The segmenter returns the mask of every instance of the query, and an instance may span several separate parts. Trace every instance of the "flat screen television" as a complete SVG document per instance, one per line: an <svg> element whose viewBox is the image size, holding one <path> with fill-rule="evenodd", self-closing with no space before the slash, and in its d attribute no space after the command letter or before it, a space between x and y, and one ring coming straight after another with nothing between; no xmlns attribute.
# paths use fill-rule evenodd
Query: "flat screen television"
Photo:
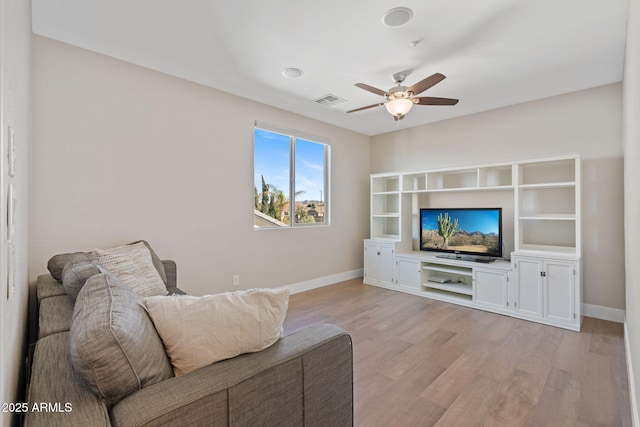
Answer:
<svg viewBox="0 0 640 427"><path fill-rule="evenodd" d="M433 251L443 253L442 257L468 259L476 261L490 261L494 258L502 258L502 208L422 208L420 212L420 251Z"/></svg>

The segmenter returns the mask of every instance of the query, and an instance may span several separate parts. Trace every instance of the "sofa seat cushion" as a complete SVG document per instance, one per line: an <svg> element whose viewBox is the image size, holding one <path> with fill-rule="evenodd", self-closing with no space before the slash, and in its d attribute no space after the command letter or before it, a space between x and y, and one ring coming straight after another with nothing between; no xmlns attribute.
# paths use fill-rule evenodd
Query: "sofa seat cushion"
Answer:
<svg viewBox="0 0 640 427"><path fill-rule="evenodd" d="M289 292L288 287L277 289L259 289L199 297L183 296L152 297L144 299L150 315L169 355L176 376L182 375L221 360L231 358L240 354L260 351L270 346L282 337L282 325L287 311Z"/></svg>
<svg viewBox="0 0 640 427"><path fill-rule="evenodd" d="M43 299L40 303L39 312L38 339L61 332L69 331L71 326L73 314L73 305L66 295L62 295Z"/></svg>
<svg viewBox="0 0 640 427"><path fill-rule="evenodd" d="M95 249L94 253L96 254L99 265L100 264L121 281L132 288L134 292L143 297L162 295L167 295L166 283L162 279L153 263L150 251L142 241L137 243L109 249Z"/></svg>
<svg viewBox="0 0 640 427"><path fill-rule="evenodd" d="M79 294L74 308L70 339L70 353L74 367L95 394L104 398L108 404L112 405L133 392L142 388L162 381L173 376L171 365L164 350L162 343L146 311L141 298L126 285L110 274L102 273L89 278Z"/></svg>
<svg viewBox="0 0 640 427"><path fill-rule="evenodd" d="M29 427L67 426L109 426L110 422L107 409L100 399L87 388L83 384L82 380L73 368L69 353L69 331L41 338L36 345L33 359L30 383L27 397L30 410L27 412L25 425ZM33 406L51 402L59 405L55 413L46 410L42 411L32 410Z"/></svg>

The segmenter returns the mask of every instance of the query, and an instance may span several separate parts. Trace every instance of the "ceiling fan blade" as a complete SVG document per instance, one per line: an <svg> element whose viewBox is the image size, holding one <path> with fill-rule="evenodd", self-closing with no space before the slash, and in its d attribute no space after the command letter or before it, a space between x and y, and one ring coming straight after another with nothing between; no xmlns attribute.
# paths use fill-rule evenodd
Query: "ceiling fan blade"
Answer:
<svg viewBox="0 0 640 427"><path fill-rule="evenodd" d="M416 97L418 98L413 98L414 102L419 105L439 105L444 106L451 105L455 105L460 101L457 99L446 98L432 97Z"/></svg>
<svg viewBox="0 0 640 427"><path fill-rule="evenodd" d="M362 107L348 111L345 113L350 113L359 111L367 109L384 105L384 103L379 103L377 104L370 105L368 106Z"/></svg>
<svg viewBox="0 0 640 427"><path fill-rule="evenodd" d="M413 93L415 95L419 94L430 88L446 78L443 74L436 73L418 82L409 88L408 87L408 91Z"/></svg>
<svg viewBox="0 0 640 427"><path fill-rule="evenodd" d="M355 86L378 95L382 96L386 96L387 92L384 91L371 86L363 83L356 83Z"/></svg>

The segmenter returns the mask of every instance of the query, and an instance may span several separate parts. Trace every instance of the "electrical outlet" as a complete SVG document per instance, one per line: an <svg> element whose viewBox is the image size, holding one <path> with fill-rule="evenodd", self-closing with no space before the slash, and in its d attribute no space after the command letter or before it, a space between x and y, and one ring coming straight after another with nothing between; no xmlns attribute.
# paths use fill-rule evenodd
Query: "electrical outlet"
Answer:
<svg viewBox="0 0 640 427"><path fill-rule="evenodd" d="M239 275L234 275L233 278L233 283L232 281L233 286L239 286Z"/></svg>

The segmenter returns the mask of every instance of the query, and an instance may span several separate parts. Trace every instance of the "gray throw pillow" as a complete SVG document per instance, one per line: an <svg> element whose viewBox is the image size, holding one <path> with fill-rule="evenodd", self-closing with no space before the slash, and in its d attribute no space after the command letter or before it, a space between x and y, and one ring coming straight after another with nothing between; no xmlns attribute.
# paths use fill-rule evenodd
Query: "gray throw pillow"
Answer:
<svg viewBox="0 0 640 427"><path fill-rule="evenodd" d="M75 371L83 378L90 390L105 400L111 406L132 393L144 387L160 382L173 376L172 368L160 339L139 296L108 272L91 276L80 291L75 304L70 333L70 354Z"/></svg>
<svg viewBox="0 0 640 427"><path fill-rule="evenodd" d="M62 282L65 292L73 303L75 303L78 294L89 278L100 273L99 269L92 263L88 263L67 263L64 267L62 273Z"/></svg>
<svg viewBox="0 0 640 427"><path fill-rule="evenodd" d="M91 253L85 252L76 252L74 253L66 253L53 256L48 262L47 267L50 273L57 281L61 282L63 270L66 264L89 263L95 261L95 257Z"/></svg>

